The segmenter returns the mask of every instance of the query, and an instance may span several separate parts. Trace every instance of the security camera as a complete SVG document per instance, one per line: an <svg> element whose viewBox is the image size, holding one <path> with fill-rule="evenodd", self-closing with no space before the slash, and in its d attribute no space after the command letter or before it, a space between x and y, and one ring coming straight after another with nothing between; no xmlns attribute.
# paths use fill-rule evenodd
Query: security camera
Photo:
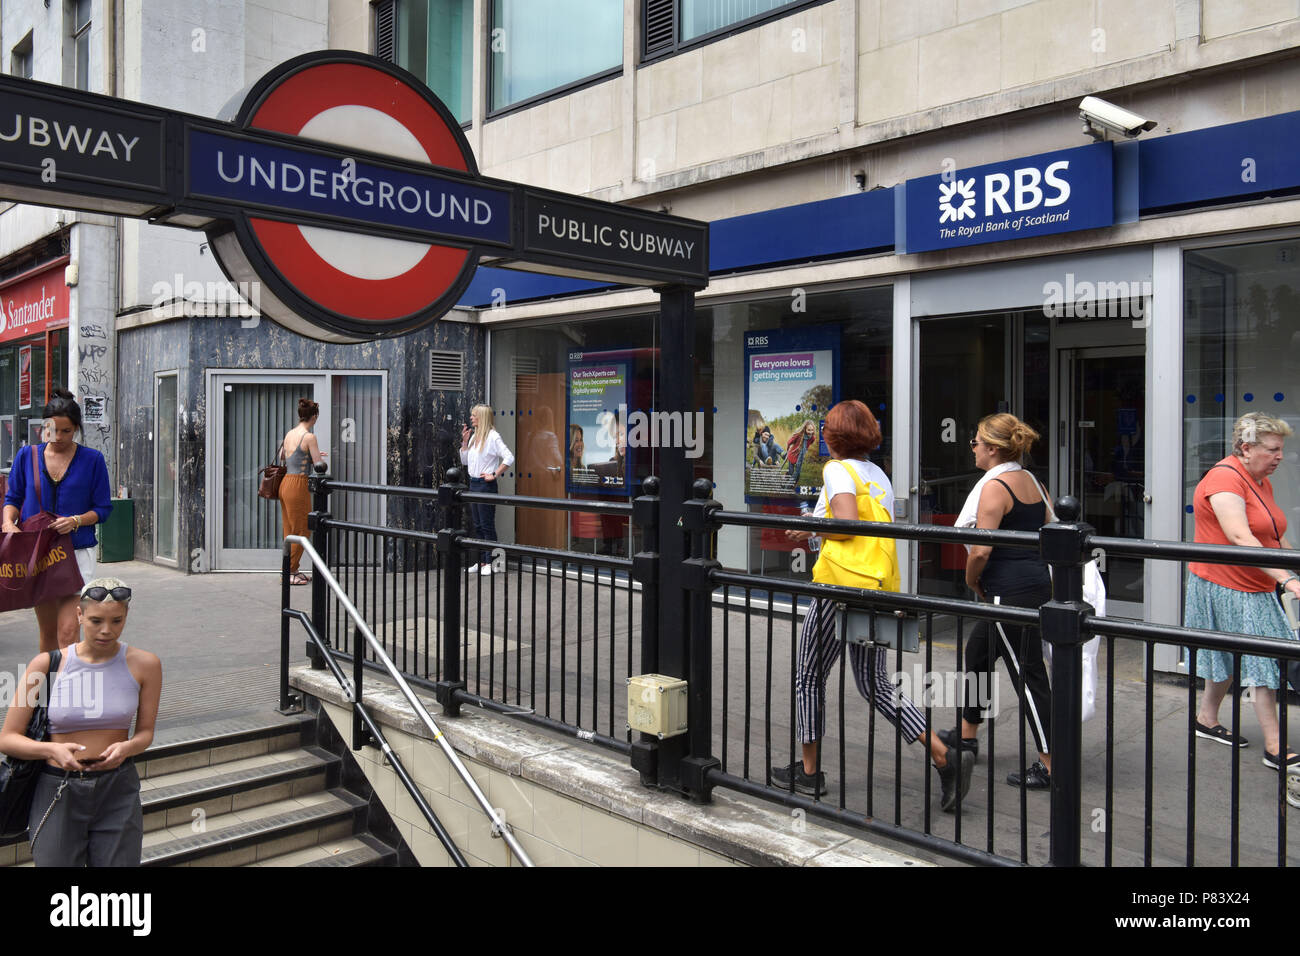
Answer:
<svg viewBox="0 0 1300 956"><path fill-rule="evenodd" d="M1154 128L1157 122L1093 96L1087 96L1079 104L1080 117L1084 120L1084 133L1099 139L1104 139L1104 133L1098 131L1096 127L1116 132L1131 138Z"/></svg>

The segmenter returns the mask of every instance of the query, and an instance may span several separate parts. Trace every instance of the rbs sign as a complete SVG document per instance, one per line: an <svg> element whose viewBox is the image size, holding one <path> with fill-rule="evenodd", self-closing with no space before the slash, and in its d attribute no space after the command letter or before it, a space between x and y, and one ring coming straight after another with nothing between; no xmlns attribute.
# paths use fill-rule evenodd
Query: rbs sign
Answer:
<svg viewBox="0 0 1300 956"><path fill-rule="evenodd" d="M1113 225L1113 187L1111 143L1103 143L909 180L906 185L906 226L905 251L911 253Z"/></svg>

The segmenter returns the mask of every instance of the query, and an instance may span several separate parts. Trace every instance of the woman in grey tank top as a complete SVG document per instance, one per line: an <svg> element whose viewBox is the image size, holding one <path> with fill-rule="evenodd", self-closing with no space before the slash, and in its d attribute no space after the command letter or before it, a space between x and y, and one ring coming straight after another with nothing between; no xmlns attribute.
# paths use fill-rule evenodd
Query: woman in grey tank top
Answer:
<svg viewBox="0 0 1300 956"><path fill-rule="evenodd" d="M133 591L117 578L97 578L84 585L77 604L81 639L65 648L60 665L55 665L49 697L49 740L35 741L25 735L35 701L17 701L9 708L0 737L0 751L14 758L42 761L31 805L28 830L35 866L108 867L140 866L143 835L139 777L132 761L152 744L161 695L162 671L158 656L121 641ZM52 661L44 652L29 663L22 687L40 687Z"/></svg>
<svg viewBox="0 0 1300 956"><path fill-rule="evenodd" d="M319 404L308 398L301 398L298 405L299 424L285 434L281 447L286 459L286 473L280 485L279 498L281 504L283 535L306 535L308 531L307 522L310 505L308 482L312 464L322 462L327 455L320 450L318 441L312 430L319 417ZM291 584L304 585L310 583L310 576L298 571L303 549L296 544L291 546L290 559Z"/></svg>

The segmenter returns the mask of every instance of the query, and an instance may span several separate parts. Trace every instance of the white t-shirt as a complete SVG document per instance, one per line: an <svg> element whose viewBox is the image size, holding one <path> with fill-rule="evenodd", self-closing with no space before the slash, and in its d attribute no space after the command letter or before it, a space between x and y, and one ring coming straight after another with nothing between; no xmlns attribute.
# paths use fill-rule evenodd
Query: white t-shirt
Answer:
<svg viewBox="0 0 1300 956"><path fill-rule="evenodd" d="M485 471L495 471L503 465L508 466L514 463L514 458L497 431L493 428L488 434L481 448L474 445L474 436L471 436L467 448L460 450L460 461L468 467L469 477L480 479Z"/></svg>
<svg viewBox="0 0 1300 956"><path fill-rule="evenodd" d="M880 467L870 461L848 460L846 462L828 461L823 469L823 488L812 515L819 518L834 517L829 508L829 500L839 494L848 494L856 497L857 490L852 478L845 469L844 464L853 467L864 484L874 484L886 492L882 504L893 520L894 513L894 491L888 478Z"/></svg>

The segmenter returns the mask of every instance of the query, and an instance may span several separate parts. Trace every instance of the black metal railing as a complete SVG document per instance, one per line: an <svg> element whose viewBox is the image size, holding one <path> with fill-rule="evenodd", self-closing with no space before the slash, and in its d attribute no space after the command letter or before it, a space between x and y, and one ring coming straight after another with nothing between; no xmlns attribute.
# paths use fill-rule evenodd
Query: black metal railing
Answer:
<svg viewBox="0 0 1300 956"><path fill-rule="evenodd" d="M1184 706L1153 671L1156 644L1203 647L1288 661L1300 659L1300 643L1096 616L1082 598L1083 564L1097 551L1130 558L1300 568L1300 553L1109 538L1076 521L1077 505L1063 497L1056 510L1063 520L1035 532L992 531L923 525L881 524L731 512L712 499L710 482L696 481L692 499L668 509L651 477L631 504L470 493L454 469L438 490L359 485L314 478L313 539L403 674L434 691L448 716L468 703L628 754L645 782L703 801L719 785L949 857L979 864L1097 865L1289 862L1285 766L1264 790L1244 786L1241 751L1195 749L1195 658L1186 696L1187 718L1171 731L1170 714ZM813 598L861 609L909 611L921 617L923 640L918 654L888 651L890 680L909 677L928 731L953 727L974 689L966 678L966 645L975 626L1014 626L1051 646L1051 794L1004 789L1003 775L1033 763L1035 746L1026 729L1024 692L1001 694L997 683L982 689L1003 706L985 722L972 789L951 815L938 809L938 771L926 746L912 746L898 727L884 729L873 698L864 705L847 688L847 647L839 647L817 767L834 784L830 793L809 795L773 786L771 767L788 764L799 754L794 706L801 618ZM952 598L849 589L727 570L716 559L718 534L725 527L814 531L1038 550L1053 572L1052 599L1039 607L1017 608ZM465 505L477 504L630 517L637 551L629 557L476 540L465 529ZM624 682L646 672L687 678L690 721L686 735L659 740L627 731ZM405 496L439 503L439 529L409 530L367 527L330 518L329 498L339 494ZM321 589L313 588L313 619L345 658L354 644ZM1083 644L1100 635L1095 718L1081 722ZM469 574L466 563L483 548L509 574ZM1239 733L1241 699L1232 697L1232 732ZM1286 746L1286 693L1281 694L1282 747ZM1179 753L1176 772L1163 754ZM1213 790L1223 776L1226 800ZM1291 795L1300 804L1300 776Z"/></svg>
<svg viewBox="0 0 1300 956"><path fill-rule="evenodd" d="M626 754L631 747L626 724L626 680L639 671L642 591L633 586L633 558L479 540L464 529L466 505L477 504L632 518L633 506L627 503L574 501L473 493L457 481L461 473L452 469L449 483L437 490L337 482L321 477L313 479L314 507L310 524L316 549L327 556L341 584L398 668L415 682L438 692L449 713L466 703L587 740ZM441 531L428 531L368 526L334 519L328 510L331 495L377 495L439 502L442 512ZM338 651L349 660L355 646L349 623L335 601L313 588L313 615ZM493 574L478 573L480 552L489 552ZM363 665L373 666L373 656L363 650Z"/></svg>

